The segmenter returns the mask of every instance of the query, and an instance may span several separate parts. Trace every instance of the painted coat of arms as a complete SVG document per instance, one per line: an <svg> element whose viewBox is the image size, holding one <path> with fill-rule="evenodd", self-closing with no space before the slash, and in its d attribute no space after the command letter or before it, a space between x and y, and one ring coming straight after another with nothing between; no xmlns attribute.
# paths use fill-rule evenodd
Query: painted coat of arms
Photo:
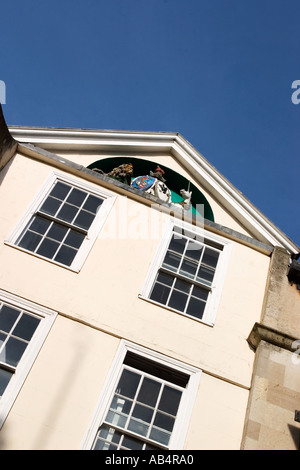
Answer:
<svg viewBox="0 0 300 470"><path fill-rule="evenodd" d="M136 188L141 190L146 191L152 187L156 181L156 178L151 176L145 175L147 176L140 176L135 178L131 183L132 186Z"/></svg>

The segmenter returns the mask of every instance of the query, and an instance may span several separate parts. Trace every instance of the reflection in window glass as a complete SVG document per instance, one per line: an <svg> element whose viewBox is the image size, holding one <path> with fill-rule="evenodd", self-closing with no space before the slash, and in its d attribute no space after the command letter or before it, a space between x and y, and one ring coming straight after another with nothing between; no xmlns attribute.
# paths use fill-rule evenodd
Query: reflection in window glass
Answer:
<svg viewBox="0 0 300 470"><path fill-rule="evenodd" d="M121 375L103 423L99 429L93 446L94 450L150 449L155 449L157 445L166 448L170 441L182 395L183 388L145 372L153 370L152 361L143 362L142 371L124 365ZM171 381L172 377L172 370L163 372Z"/></svg>
<svg viewBox="0 0 300 470"><path fill-rule="evenodd" d="M13 374L11 371L0 368L0 399L3 394Z"/></svg>

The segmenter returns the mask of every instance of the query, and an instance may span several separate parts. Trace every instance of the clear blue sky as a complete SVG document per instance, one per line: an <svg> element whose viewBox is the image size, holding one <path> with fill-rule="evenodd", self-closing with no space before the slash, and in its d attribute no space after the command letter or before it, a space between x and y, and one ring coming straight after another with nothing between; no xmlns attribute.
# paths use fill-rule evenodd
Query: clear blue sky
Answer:
<svg viewBox="0 0 300 470"><path fill-rule="evenodd" d="M299 152L300 106L292 103L292 82L300 79L300 0L45 0L11 0L1 2L0 55L0 79L6 83L6 103L3 108L7 124L12 125L179 132L260 210L296 243L300 246L299 186Z"/></svg>

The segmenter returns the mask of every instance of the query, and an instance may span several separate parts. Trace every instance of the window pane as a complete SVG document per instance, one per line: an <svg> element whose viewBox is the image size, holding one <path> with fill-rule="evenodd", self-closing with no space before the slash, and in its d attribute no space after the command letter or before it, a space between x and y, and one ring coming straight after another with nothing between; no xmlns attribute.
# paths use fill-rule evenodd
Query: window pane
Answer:
<svg viewBox="0 0 300 470"><path fill-rule="evenodd" d="M186 256L193 259L193 260L198 261L200 260L200 257L202 252L203 246L196 243L192 241L189 241L186 252Z"/></svg>
<svg viewBox="0 0 300 470"><path fill-rule="evenodd" d="M205 307L206 304L202 301L196 298L192 297L191 296L186 312L187 314L199 319L203 318L203 314Z"/></svg>
<svg viewBox="0 0 300 470"><path fill-rule="evenodd" d="M174 416L176 416L178 408L182 393L180 390L175 389L165 385L158 407L160 410L173 415Z"/></svg>
<svg viewBox="0 0 300 470"><path fill-rule="evenodd" d="M78 211L78 208L74 206L67 203L64 203L64 204L61 209L57 215L58 218L65 221L66 222L71 223L76 215Z"/></svg>
<svg viewBox="0 0 300 470"><path fill-rule="evenodd" d="M113 450L111 451L117 450L117 445L109 442L104 441L100 439L97 439L95 444L93 450Z"/></svg>
<svg viewBox="0 0 300 470"><path fill-rule="evenodd" d="M140 379L141 376L138 374L130 371L126 369L124 369L121 376L119 383L117 387L116 392L117 393L124 396L129 398L133 398L135 395Z"/></svg>
<svg viewBox="0 0 300 470"><path fill-rule="evenodd" d="M42 256L44 256L51 259L54 255L59 246L59 243L52 240L45 238L39 247L37 251L37 254L39 254Z"/></svg>
<svg viewBox="0 0 300 470"><path fill-rule="evenodd" d="M96 214L98 209L103 202L103 200L95 196L91 195L89 195L86 201L83 206L83 210L84 209L93 213Z"/></svg>
<svg viewBox="0 0 300 470"><path fill-rule="evenodd" d="M207 300L208 294L209 293L208 290L205 289L197 286L194 286L192 293L192 296L205 301Z"/></svg>
<svg viewBox="0 0 300 470"><path fill-rule="evenodd" d="M132 405L132 401L128 400L125 399L118 396L114 396L109 410L106 417L106 420L114 425L116 425L120 427L125 427L127 419L128 416Z"/></svg>
<svg viewBox="0 0 300 470"><path fill-rule="evenodd" d="M150 434L150 439L152 439L162 444L167 445L168 445L170 437L170 433L165 431L162 431L154 427L153 427Z"/></svg>
<svg viewBox="0 0 300 470"><path fill-rule="evenodd" d="M6 363L16 367L24 352L28 344L24 342L14 338L9 338L6 344L5 345L4 352L6 360Z"/></svg>
<svg viewBox="0 0 300 470"><path fill-rule="evenodd" d="M28 341L30 340L40 322L40 319L31 315L27 314L23 314L13 331L12 334Z"/></svg>
<svg viewBox="0 0 300 470"><path fill-rule="evenodd" d="M150 298L151 299L162 304L166 304L170 290L170 288L162 285L158 283L156 283L151 293Z"/></svg>
<svg viewBox="0 0 300 470"><path fill-rule="evenodd" d="M122 443L122 448L125 447L126 449L133 450L142 450L143 446L143 442L133 438L125 435L123 440Z"/></svg>
<svg viewBox="0 0 300 470"><path fill-rule="evenodd" d="M61 204L61 201L50 196L49 196L42 205L40 209L40 211L53 216L55 215Z"/></svg>
<svg viewBox="0 0 300 470"><path fill-rule="evenodd" d="M27 231L22 238L18 244L18 246L19 246L27 250L32 251L34 252L35 250L42 238L42 236L29 231Z"/></svg>
<svg viewBox="0 0 300 470"><path fill-rule="evenodd" d="M71 265L73 260L77 253L77 250L74 249L70 247L63 245L59 250L55 257L55 261L56 261L67 266L69 266Z"/></svg>
<svg viewBox="0 0 300 470"><path fill-rule="evenodd" d="M144 449L145 450L156 450L159 449L155 446L148 444L147 443Z"/></svg>
<svg viewBox="0 0 300 470"><path fill-rule="evenodd" d="M172 293L168 304L170 307L180 311L184 311L186 303L188 296L187 294L177 291L174 290Z"/></svg>
<svg viewBox="0 0 300 470"><path fill-rule="evenodd" d="M191 278L194 278L198 266L196 263L185 258L182 263L180 270L180 274L184 275Z"/></svg>
<svg viewBox="0 0 300 470"><path fill-rule="evenodd" d="M207 247L206 246L202 262L202 263L207 265L213 268L215 268L217 264L219 256L219 252L218 252Z"/></svg>
<svg viewBox="0 0 300 470"><path fill-rule="evenodd" d="M66 184L61 182L57 182L51 192L50 195L59 199L64 200L68 193L70 189L70 186Z"/></svg>
<svg viewBox="0 0 300 470"><path fill-rule="evenodd" d="M160 383L152 379L146 377L144 379L138 395L137 400L138 401L147 405L152 406L154 407L156 403L159 392L161 387Z"/></svg>
<svg viewBox="0 0 300 470"><path fill-rule="evenodd" d="M152 408L148 407L138 404L136 404L133 410L132 415L133 417L138 419L146 423L150 423L153 415L153 411L154 411Z"/></svg>
<svg viewBox="0 0 300 470"><path fill-rule="evenodd" d="M170 250L174 251L180 254L182 254L184 250L187 240L183 238L179 237L181 236L177 234L173 234L169 247L169 251Z"/></svg>
<svg viewBox="0 0 300 470"><path fill-rule="evenodd" d="M170 252L167 252L167 253L163 262L163 266L173 271L177 271L178 268L180 263L181 258L177 255Z"/></svg>
<svg viewBox="0 0 300 470"><path fill-rule="evenodd" d="M76 188L73 188L66 201L71 204L75 205L79 208L82 204L85 198L87 193Z"/></svg>
<svg viewBox="0 0 300 470"><path fill-rule="evenodd" d="M149 428L149 425L132 418L129 423L128 427L128 431L129 430L138 434L142 436L146 436Z"/></svg>
<svg viewBox="0 0 300 470"><path fill-rule="evenodd" d="M3 305L0 311L0 330L7 332L9 332L18 317L20 313L20 311L6 305Z"/></svg>
<svg viewBox="0 0 300 470"><path fill-rule="evenodd" d="M65 236L68 230L69 229L60 224L54 223L53 224L48 233L47 234L47 238L51 238L58 241L62 241L62 240Z"/></svg>
<svg viewBox="0 0 300 470"><path fill-rule="evenodd" d="M127 419L127 416L125 416L120 413L113 411L109 410L106 417L106 421L110 423L115 426L122 427L120 428L125 428L126 423Z"/></svg>
<svg viewBox="0 0 300 470"><path fill-rule="evenodd" d="M13 374L11 371L8 371L4 369L0 369L0 397L2 396Z"/></svg>
<svg viewBox="0 0 300 470"><path fill-rule="evenodd" d="M113 428L106 425L102 425L97 436L100 439L97 439L94 445L93 449L96 450L116 450L122 436L122 434L118 431L117 431Z"/></svg>
<svg viewBox="0 0 300 470"><path fill-rule="evenodd" d="M31 230L39 233L40 234L44 234L50 225L51 223L52 222L40 216L36 216L31 224L29 228Z"/></svg>
<svg viewBox="0 0 300 470"><path fill-rule="evenodd" d="M82 209L74 221L74 225L75 225L84 229L87 230L89 229L95 217L95 215L89 212L83 210Z"/></svg>
<svg viewBox="0 0 300 470"><path fill-rule="evenodd" d="M200 268L196 279L208 285L210 285L212 282L214 275L214 270L201 266Z"/></svg>
<svg viewBox="0 0 300 470"><path fill-rule="evenodd" d="M8 335L1 332L0 333L0 351L1 349L1 348Z"/></svg>
<svg viewBox="0 0 300 470"><path fill-rule="evenodd" d="M0 362L5 363L6 363L6 356L5 345L3 345L8 336L2 333L0 333Z"/></svg>
<svg viewBox="0 0 300 470"><path fill-rule="evenodd" d="M66 238L64 242L64 244L69 245L75 248L79 248L81 245L85 237L85 235L74 230L70 230L70 231Z"/></svg>
<svg viewBox="0 0 300 470"><path fill-rule="evenodd" d="M174 287L174 288L183 292L189 293L191 285L190 283L183 281L177 278Z"/></svg>
<svg viewBox="0 0 300 470"><path fill-rule="evenodd" d="M173 282L174 278L173 276L166 274L162 272L159 272L157 277L157 281L164 284L168 286L171 286Z"/></svg>
<svg viewBox="0 0 300 470"><path fill-rule="evenodd" d="M117 395L115 395L113 399L111 404L110 409L113 410L120 412L121 412L124 414L129 415L132 405L132 400L130 400L120 397Z"/></svg>
<svg viewBox="0 0 300 470"><path fill-rule="evenodd" d="M102 438L115 443L118 444L122 435L123 434L118 431L117 431L113 428L109 426L105 425L102 425L98 435Z"/></svg>
<svg viewBox="0 0 300 470"><path fill-rule="evenodd" d="M157 412L154 422L154 425L158 427L167 431L171 432L174 426L175 419L172 417L163 413Z"/></svg>

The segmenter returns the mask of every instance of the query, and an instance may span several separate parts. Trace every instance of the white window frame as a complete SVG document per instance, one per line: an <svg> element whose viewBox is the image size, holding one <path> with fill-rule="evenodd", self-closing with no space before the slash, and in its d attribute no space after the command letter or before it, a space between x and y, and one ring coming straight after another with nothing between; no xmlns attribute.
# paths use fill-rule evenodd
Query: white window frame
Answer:
<svg viewBox="0 0 300 470"><path fill-rule="evenodd" d="M4 291L0 289L0 300L14 308L18 308L32 314L39 316L41 320L35 332L21 358L15 370L15 372L11 378L0 400L0 429L1 429L14 402L43 344L54 322L57 315L57 312L21 298L13 294Z"/></svg>
<svg viewBox="0 0 300 470"><path fill-rule="evenodd" d="M171 437L168 447L162 446L162 450L179 450L183 448L194 404L196 397L202 372L201 370L192 366L182 363L177 360L128 341L123 339L121 340L119 348L115 357L96 406L87 430L81 443L80 450L91 450L99 429L105 418L121 374L125 357L128 351L129 351L162 365L167 366L190 376L186 387L183 392L177 415Z"/></svg>
<svg viewBox="0 0 300 470"><path fill-rule="evenodd" d="M173 218L170 218L167 223L156 253L148 271L144 284L140 290L139 297L160 307L173 311L190 319L210 326L214 325L216 318L221 295L229 262L232 245L231 241L211 232L209 232L203 228L197 227L183 221L177 221ZM207 240L222 246L219 257L210 291L202 319L197 318L150 299L150 293L154 284L157 273L161 266L169 245L175 227L180 230L190 232L195 236L195 240L201 241L203 243Z"/></svg>
<svg viewBox="0 0 300 470"><path fill-rule="evenodd" d="M49 176L40 190L21 218L16 226L4 242L6 244L27 253L75 272L79 272L83 265L98 235L101 230L116 199L116 195L79 179L54 170ZM101 206L93 221L83 242L73 260L70 266L64 264L40 255L29 250L24 249L16 244L18 239L30 220L36 213L43 201L48 195L53 186L58 180L88 192L103 199Z"/></svg>

